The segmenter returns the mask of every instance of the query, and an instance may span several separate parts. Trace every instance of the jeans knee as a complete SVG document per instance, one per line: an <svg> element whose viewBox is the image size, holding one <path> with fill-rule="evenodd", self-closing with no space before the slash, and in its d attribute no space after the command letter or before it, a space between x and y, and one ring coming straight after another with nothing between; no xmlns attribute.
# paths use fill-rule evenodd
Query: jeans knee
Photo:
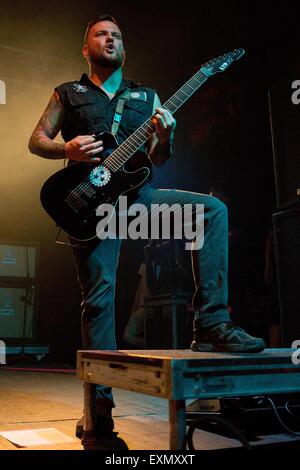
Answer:
<svg viewBox="0 0 300 470"><path fill-rule="evenodd" d="M228 209L226 204L219 200L218 201L218 213L220 213L220 215L226 218L228 217Z"/></svg>
<svg viewBox="0 0 300 470"><path fill-rule="evenodd" d="M93 317L97 317L101 313L110 312L113 308L114 304L115 288L115 282L102 279L102 282L100 282L92 288L86 290L82 292L82 301L81 305L85 316Z"/></svg>
<svg viewBox="0 0 300 470"><path fill-rule="evenodd" d="M209 196L208 210L209 209L210 210L217 215L221 217L226 218L228 217L228 209L225 203L224 203L219 199L213 196Z"/></svg>

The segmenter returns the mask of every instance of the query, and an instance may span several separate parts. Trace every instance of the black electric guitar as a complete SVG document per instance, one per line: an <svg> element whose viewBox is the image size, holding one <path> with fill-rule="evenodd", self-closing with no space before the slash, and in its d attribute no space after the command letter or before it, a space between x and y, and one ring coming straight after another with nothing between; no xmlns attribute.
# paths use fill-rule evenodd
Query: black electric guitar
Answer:
<svg viewBox="0 0 300 470"><path fill-rule="evenodd" d="M134 172L128 172L124 170L124 165L147 140L155 130L150 117L132 134L119 146L113 135L107 132L102 133L97 137L104 142L104 150L101 154L101 164L95 164L80 162L58 171L45 182L41 190L41 201L44 208L50 216L68 235L78 240L90 240L96 237L96 225L102 219L96 215L96 208L103 204L111 204L116 207L119 197L140 186L146 181L149 175L149 169L144 167ZM188 99L209 77L219 72L224 72L232 63L240 58L244 53L244 49L236 49L204 64L197 73L180 88L162 107L174 114Z"/></svg>

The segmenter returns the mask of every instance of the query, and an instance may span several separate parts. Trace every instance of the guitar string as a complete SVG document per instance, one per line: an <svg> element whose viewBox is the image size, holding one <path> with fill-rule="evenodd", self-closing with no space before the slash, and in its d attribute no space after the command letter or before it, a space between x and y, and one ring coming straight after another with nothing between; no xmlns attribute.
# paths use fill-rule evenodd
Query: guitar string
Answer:
<svg viewBox="0 0 300 470"><path fill-rule="evenodd" d="M171 98L162 106L167 109L169 104L170 111L173 112L172 107L173 106L175 111L180 106L189 98L190 94L183 92L185 96L182 98L175 96ZM128 159L127 157L125 161L122 159L122 154L121 156L121 160L118 155L114 155L114 159L116 157L117 162L122 165ZM138 137L141 133L142 128L140 128L135 131L135 133L130 137L135 137L136 133ZM173 103L172 101L174 98L179 101L179 104ZM182 95L182 89L181 89L175 94L180 96L180 92ZM202 84L197 81L196 86L200 86ZM193 92L196 91L193 86L192 88L191 86L189 87L193 89ZM186 87L187 84L182 87L182 88ZM126 145L124 145L124 148L126 148ZM143 134L142 137L144 138ZM130 147L129 150L131 150Z"/></svg>
<svg viewBox="0 0 300 470"><path fill-rule="evenodd" d="M166 102L164 106L166 107L167 104L171 105L170 107L172 112L172 105L175 111L180 105L182 105L185 100L189 97L191 93L187 94L184 90L184 98L180 98L178 95L182 92L184 88L189 87L194 91L196 91L195 88L200 86L203 81L196 79L196 77L192 77L187 83ZM150 125L148 121L147 121L134 132L117 150L120 150L121 146L127 150L127 144L131 146L131 141L134 140L135 134L139 134L144 126ZM111 163L112 159L112 155L106 159L106 165ZM197 83L192 86L188 83L195 81L195 79ZM172 100L177 99L180 103L173 103ZM202 78L208 78L202 73L200 74L204 76ZM137 142L141 145L143 142ZM129 146L129 150L133 151L132 150ZM151 125L151 132L153 129ZM200 73L198 71L196 75ZM114 152L114 158L116 153ZM124 162L122 159L122 165ZM143 139L145 137L142 135Z"/></svg>
<svg viewBox="0 0 300 470"><path fill-rule="evenodd" d="M186 101L196 89L206 81L208 77L201 71L202 67L188 82L181 87L179 91L174 94L163 106L168 109L168 105L174 106L174 111ZM115 161L122 165L128 160L128 156L122 157L122 151L121 155L115 154L115 153L108 158L114 158ZM225 60L229 55L231 59L234 58L235 53L229 53L222 56L210 62L209 64L215 63L218 61ZM133 139L128 138L124 144L123 149L128 150L126 147L126 142L130 151L133 151L130 147L131 141L132 139L134 141L135 133L131 137ZM187 87L191 88L192 92L185 93L185 89L187 89ZM172 103L172 99L175 99L179 101L179 104ZM142 132L140 127L136 132L137 135ZM180 98L180 93L182 96L182 92L185 96L184 99ZM196 85L191 86L190 83L196 82ZM170 107L170 111L172 112L172 108ZM136 145L135 142L133 142L133 145ZM142 135L143 139L145 137Z"/></svg>
<svg viewBox="0 0 300 470"><path fill-rule="evenodd" d="M128 140L134 140L135 137L139 137L143 139L142 142L138 141L137 142L139 146L144 142L144 135L140 132L146 130L147 132L147 129L143 129L143 127L149 126L149 122L147 121L139 128L127 139L126 143L121 144L123 145L121 146L127 150L127 144ZM169 108L165 105L169 104L173 106L175 110L181 105L183 104L185 100L190 96L185 93L184 92L185 95L184 99L180 98L178 98L175 96L170 98L163 106L165 108ZM129 159L126 156L126 160L122 159L122 155L121 154L121 159L119 154L114 153L114 159L118 161L122 165ZM176 104L172 102L173 97L179 101L179 105ZM108 163L106 158L105 164L110 163L110 159L113 157L112 156L108 157ZM180 90L175 94L178 95L183 90ZM151 124L151 131L153 130L153 126ZM170 110L172 113L172 109L170 105ZM132 150L129 146L129 150L132 151ZM198 87L199 86L199 82L197 82ZM193 87L191 87L194 91L195 91ZM129 144L130 146L130 141Z"/></svg>
<svg viewBox="0 0 300 470"><path fill-rule="evenodd" d="M146 134L146 139L153 131L153 126L150 119L150 123L149 120L142 125L120 146L103 162L103 166L115 171L116 171L132 156L125 155L125 160L122 154L123 150L132 152L133 153L145 142L145 132ZM171 112L175 112L208 78L202 71L202 68L214 64L218 61L225 60L229 55L232 60L237 51L233 51L233 53L226 54L206 64L189 79L163 106ZM65 201L70 202L79 195L81 191L83 192L89 188L91 188L89 178L86 178L86 180L71 191ZM79 199L76 205L77 209L86 202ZM133 150L130 148L131 144L133 140ZM180 102L178 103L173 103L174 99ZM138 141L138 137L142 138L142 142ZM182 94L186 96L182 100L182 96ZM185 88L189 92L185 93ZM190 93L187 88L192 90ZM175 110L171 110L173 106ZM120 155L117 154L119 150ZM196 84L192 83L196 81Z"/></svg>
<svg viewBox="0 0 300 470"><path fill-rule="evenodd" d="M129 159L127 155L125 159L122 153L123 149L134 153L144 142L146 132L146 139L153 131L153 126L151 122L152 116L136 130L119 148L103 162L103 166L116 171ZM163 106L171 112L176 111L199 87L208 78L200 70L167 101ZM88 177L86 180L76 187L68 196L65 201L68 203L78 196L90 186L90 181ZM185 93L184 89L188 87L191 88L193 92ZM82 204L81 200L79 200L75 208L79 208ZM137 140L137 145L134 138L138 137L142 138L142 142ZM178 103L173 103L174 99L180 102ZM195 77L200 76L200 80ZM191 82L194 86L190 86ZM185 96L182 98L182 93ZM133 150L130 146L133 145ZM119 151L120 155L116 152ZM196 82L196 85L192 82ZM133 144L130 144L132 140ZM174 111L172 109L174 106Z"/></svg>
<svg viewBox="0 0 300 470"><path fill-rule="evenodd" d="M135 150L132 150L131 145L123 145L125 151L133 152L137 150L144 141L144 136L143 131L149 136L153 131L153 127L152 123L148 120L141 126L135 132L131 137ZM173 106L175 110L181 105L190 97L183 91L184 95L183 99L179 95L183 93L181 88L175 95L168 100L168 102L163 106L171 111ZM87 189L91 187L89 179L85 179L87 180L76 187L65 200L68 204L73 201L73 205L75 199ZM125 161L121 154L120 156L117 155L115 160L119 166L118 170L128 159L128 156ZM108 167L116 171L115 166L117 165L113 165L113 162L107 161L112 159L109 156L104 162L103 166ZM81 200L83 199L78 198L77 203L75 201L75 210L78 209L79 210L82 205L87 205ZM136 149L136 143L132 137L142 138L142 142L136 139L139 146ZM199 87L201 83L197 79L196 86ZM175 98L180 103L172 103ZM194 88L189 85L193 92L195 91ZM185 88L187 84L182 87ZM194 80L192 78L190 81ZM134 135L136 132L136 136Z"/></svg>
<svg viewBox="0 0 300 470"><path fill-rule="evenodd" d="M133 152L137 150L144 142L146 132L146 138L153 130L153 125L146 121L128 140L119 150L120 156L117 152L113 152L114 155L110 156L103 166L106 166L115 171L119 169L117 164L122 165L131 157L126 156L125 161L122 155L122 150ZM205 74L201 73L201 68L186 84L165 103L164 107L172 112L176 111L190 96L208 78ZM88 195L88 188L91 192L91 185L88 179L82 183L69 194L65 201L70 203L74 206L74 197L85 191ZM79 209L83 205L88 205L79 198L76 204L75 202L75 209ZM189 84L196 80L196 88L195 88ZM192 92L185 93L185 91L188 87L192 89ZM171 101L175 99L180 102L176 104ZM133 150L131 147L131 141L133 141ZM143 140L139 142L138 137ZM174 111L171 109L174 105ZM212 62L216 63L217 59ZM198 80L198 76L200 76L200 80ZM182 99L182 95L186 96ZM135 147L138 143L139 147ZM233 54L230 55L234 58ZM225 58L225 54L222 58Z"/></svg>
<svg viewBox="0 0 300 470"><path fill-rule="evenodd" d="M172 105L176 111L177 106L178 107L183 104L185 100L189 97L190 94L185 93L184 88L189 87L195 92L195 87L199 86L202 82L196 79L196 84L193 86L189 85L189 82L195 81L195 77L192 77L187 84L186 84L172 97L166 102L165 107L167 103L171 105L170 108L172 112ZM142 128L150 124L147 120L142 126L136 130L134 134L128 138L126 142L122 144L122 147L126 149L127 152L128 150L132 151L133 149L131 147L131 141L134 140L135 135L140 136ZM106 166L111 167L112 162L113 164L112 155L105 160ZM114 151L114 160L118 161L119 156ZM181 99L178 95L183 92L185 96ZM177 104L172 102L173 99L176 99L180 102ZM122 160L119 161L123 164L125 162ZM141 137L144 139L144 135L142 133ZM140 146L143 142L138 142ZM151 132L153 128L151 125ZM120 151L120 148L116 149ZM135 143L133 141L133 146ZM135 146L134 150L136 150Z"/></svg>

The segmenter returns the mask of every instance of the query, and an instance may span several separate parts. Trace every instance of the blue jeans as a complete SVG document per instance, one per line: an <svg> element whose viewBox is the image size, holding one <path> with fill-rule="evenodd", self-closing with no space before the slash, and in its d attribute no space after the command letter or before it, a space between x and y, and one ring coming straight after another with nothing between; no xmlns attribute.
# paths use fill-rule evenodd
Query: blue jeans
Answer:
<svg viewBox="0 0 300 470"><path fill-rule="evenodd" d="M230 319L227 308L228 293L227 282L228 260L228 226L227 207L218 199L211 196L197 193L175 190L153 189L150 184L146 184L137 193L133 202L144 204L149 210L151 204L194 204L204 204L204 244L202 248L191 252L195 289L193 300L193 306L197 323L197 328L208 328ZM121 243L121 239L106 239L101 241L97 239L90 242L80 244L80 247L74 248L78 277L82 292L82 336L84 349L116 350L115 324L114 307L116 274ZM113 401L111 388L98 384L96 391L96 396L109 398Z"/></svg>

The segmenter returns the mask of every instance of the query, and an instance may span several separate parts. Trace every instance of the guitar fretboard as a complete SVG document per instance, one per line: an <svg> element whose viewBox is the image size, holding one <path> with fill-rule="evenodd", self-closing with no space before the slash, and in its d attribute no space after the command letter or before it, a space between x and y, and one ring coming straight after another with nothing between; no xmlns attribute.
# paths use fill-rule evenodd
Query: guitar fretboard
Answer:
<svg viewBox="0 0 300 470"><path fill-rule="evenodd" d="M105 161L104 165L113 171L119 170L129 159L147 140L153 132L154 128L150 117L129 137L115 150L111 154ZM168 100L161 106L168 110L173 114L190 98L190 96L209 78L200 70L189 80Z"/></svg>

